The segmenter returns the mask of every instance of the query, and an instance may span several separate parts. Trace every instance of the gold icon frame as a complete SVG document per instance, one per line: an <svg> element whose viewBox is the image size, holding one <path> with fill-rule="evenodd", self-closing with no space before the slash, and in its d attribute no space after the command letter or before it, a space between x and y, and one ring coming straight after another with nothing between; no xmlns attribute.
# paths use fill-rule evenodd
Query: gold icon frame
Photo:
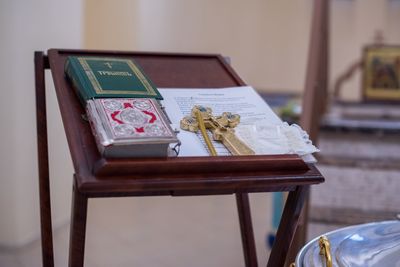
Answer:
<svg viewBox="0 0 400 267"><path fill-rule="evenodd" d="M365 101L387 101L400 102L400 46L370 46L365 48L364 53L363 76L363 96Z"/></svg>

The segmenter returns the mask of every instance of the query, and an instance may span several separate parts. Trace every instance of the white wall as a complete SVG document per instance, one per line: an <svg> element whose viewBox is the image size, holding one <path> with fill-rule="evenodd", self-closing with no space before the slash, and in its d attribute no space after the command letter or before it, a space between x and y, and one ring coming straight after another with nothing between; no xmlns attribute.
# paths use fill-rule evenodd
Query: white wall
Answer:
<svg viewBox="0 0 400 267"><path fill-rule="evenodd" d="M233 66L246 81L255 87L264 89L291 88L298 89L302 87L305 74L309 26L311 15L311 0L301 1L281 0L277 1L253 0L249 1L233 0L216 0L193 1L172 0L166 1L140 1L139 9L140 27L136 38L139 49L149 50L185 51L194 52L215 52L231 57Z"/></svg>
<svg viewBox="0 0 400 267"><path fill-rule="evenodd" d="M35 50L46 50L52 47L62 47L77 48L81 47L82 34L82 16L83 8L80 0L61 1L47 0L26 1L22 0L1 0L0 5L0 59L0 119L1 131L0 168L1 172L0 201L0 246L14 247L19 246L39 237L39 210L36 137L33 54ZM72 166L53 89L51 77L48 77L48 117L50 152L51 161L53 214L54 224L59 225L69 220L72 179Z"/></svg>
<svg viewBox="0 0 400 267"><path fill-rule="evenodd" d="M138 49L136 48L137 37L136 33L140 27L138 19L138 11L137 6L138 0L119 0L115 1L103 0L85 0L84 33L84 42L85 48L109 50L126 50L130 51Z"/></svg>
<svg viewBox="0 0 400 267"><path fill-rule="evenodd" d="M200 1L190 0L158 0L148 1L142 0L130 1L124 0L118 1L118 5L105 1L86 0L87 12L86 23L85 46L89 48L110 48L112 44L123 49L150 51L202 52L219 53L232 58L232 64L241 76L256 88L294 88L298 90L303 86L303 82L307 52L309 25L311 17L311 0L298 1L284 0L275 1L255 0L248 1L236 0L204 0ZM104 29L107 35L93 34L99 28ZM111 14L118 13L119 17L105 16L111 10Z"/></svg>
<svg viewBox="0 0 400 267"><path fill-rule="evenodd" d="M195 52L204 52L219 53L231 57L233 66L248 83L259 89L274 91L281 89L288 91L302 92L304 85L313 0L250 0L246 1L236 0L119 0L117 5L109 1L86 0L86 5L91 12L86 12L85 28L87 33L104 29L108 35L85 34L85 46L91 48L117 48L129 50ZM396 0L331 0L331 58L330 67L331 87L336 78L352 63L361 57L362 48L365 44L372 43L377 29L382 31L386 41L396 44L400 44L400 2ZM358 99L360 92L360 77L356 76L344 89L345 98ZM109 9L113 15L107 16Z"/></svg>

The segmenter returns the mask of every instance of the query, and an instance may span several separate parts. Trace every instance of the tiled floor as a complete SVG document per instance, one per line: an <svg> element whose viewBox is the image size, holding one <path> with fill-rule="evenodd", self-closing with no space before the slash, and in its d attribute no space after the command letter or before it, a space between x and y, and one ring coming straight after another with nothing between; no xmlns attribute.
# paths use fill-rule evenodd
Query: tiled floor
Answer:
<svg viewBox="0 0 400 267"><path fill-rule="evenodd" d="M232 194L226 196L170 197L118 198L114 199L90 199L89 204L85 261L85 266L92 267L116 267L133 266L137 267L146 266L176 267L183 266L199 267L244 266L235 198ZM270 229L271 222L270 213L271 207L270 194L258 193L251 195L251 203L254 228L260 266L266 266L269 251L265 244L265 237ZM32 267L41 266L40 242L38 241L16 251L8 250L0 251L0 267ZM56 230L54 235L55 257L56 267L67 266L68 258L69 224Z"/></svg>

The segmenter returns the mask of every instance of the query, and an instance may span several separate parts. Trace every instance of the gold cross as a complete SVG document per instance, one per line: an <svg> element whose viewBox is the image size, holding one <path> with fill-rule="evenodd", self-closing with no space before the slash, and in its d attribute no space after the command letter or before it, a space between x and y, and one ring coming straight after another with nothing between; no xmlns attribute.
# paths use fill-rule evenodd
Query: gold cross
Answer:
<svg viewBox="0 0 400 267"><path fill-rule="evenodd" d="M210 140L206 130L206 129L211 130L214 140L222 142L229 151L234 155L253 155L256 153L250 148L235 135L233 128L239 124L240 120L240 116L237 114L233 114L229 112L225 112L220 116L213 116L211 108L197 105L192 108L191 115L184 117L180 122L181 129L193 132L196 132L200 129L202 135L206 143L211 155L215 156L217 155L215 149Z"/></svg>

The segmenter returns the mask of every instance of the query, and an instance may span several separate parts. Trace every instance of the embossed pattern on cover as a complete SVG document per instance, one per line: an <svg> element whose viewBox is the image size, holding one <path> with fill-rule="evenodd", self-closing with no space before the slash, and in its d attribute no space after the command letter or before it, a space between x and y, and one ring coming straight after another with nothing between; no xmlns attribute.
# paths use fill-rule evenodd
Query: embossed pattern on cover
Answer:
<svg viewBox="0 0 400 267"><path fill-rule="evenodd" d="M111 133L114 140L130 138L134 138L133 140L145 138L158 138L173 137L174 135L170 128L161 117L160 113L156 108L155 103L150 99L112 99L99 99L98 101L101 105L103 111L110 127Z"/></svg>
<svg viewBox="0 0 400 267"><path fill-rule="evenodd" d="M88 116L92 126L92 130L101 153L104 153L114 157L127 156L158 156L167 155L167 149L169 144L178 142L176 135L169 125L158 104L155 100L144 98L107 98L103 99L88 100L87 110ZM147 144L147 148L142 146Z"/></svg>

